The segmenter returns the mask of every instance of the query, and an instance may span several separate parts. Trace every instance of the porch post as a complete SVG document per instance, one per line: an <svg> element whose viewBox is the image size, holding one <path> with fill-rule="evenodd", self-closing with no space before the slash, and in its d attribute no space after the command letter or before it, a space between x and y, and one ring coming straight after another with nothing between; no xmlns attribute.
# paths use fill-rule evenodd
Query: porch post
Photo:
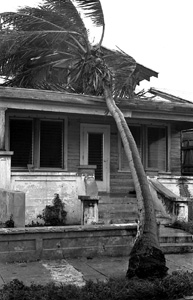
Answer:
<svg viewBox="0 0 193 300"><path fill-rule="evenodd" d="M6 109L4 109L0 108L0 151L4 151L5 149L5 113Z"/></svg>
<svg viewBox="0 0 193 300"><path fill-rule="evenodd" d="M10 189L11 185L11 155L13 155L13 152L9 151L6 151L5 146L5 113L6 109L4 109L0 108L0 188L6 189Z"/></svg>

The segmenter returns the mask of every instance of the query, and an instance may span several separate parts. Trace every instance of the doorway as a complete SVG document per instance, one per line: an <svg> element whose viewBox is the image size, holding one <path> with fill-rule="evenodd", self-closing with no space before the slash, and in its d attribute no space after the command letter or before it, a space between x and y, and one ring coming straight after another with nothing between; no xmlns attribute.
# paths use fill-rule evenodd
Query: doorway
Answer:
<svg viewBox="0 0 193 300"><path fill-rule="evenodd" d="M80 165L96 165L95 177L99 191L104 191L109 192L110 188L110 173L109 175L110 169L110 125L86 124L81 124L80 131Z"/></svg>

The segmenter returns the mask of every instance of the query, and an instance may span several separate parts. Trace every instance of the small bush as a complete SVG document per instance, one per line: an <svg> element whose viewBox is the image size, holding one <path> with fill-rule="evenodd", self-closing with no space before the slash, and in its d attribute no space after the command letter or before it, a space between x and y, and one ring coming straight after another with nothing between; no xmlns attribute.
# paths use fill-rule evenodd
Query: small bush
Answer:
<svg viewBox="0 0 193 300"><path fill-rule="evenodd" d="M129 280L125 278L109 279L106 283L100 282L95 283L91 281L88 281L85 286L81 288L74 285L63 285L65 284L58 285L51 283L44 286L32 284L31 286L26 286L21 282L17 280L13 280L8 284L4 285L0 292L0 299L7 300L13 299L18 300L22 299L29 300L103 300L152 300L171 300L186 296L192 295L193 291L193 273L189 273L175 272L174 274L166 276L164 279L160 280L157 279L152 281L135 279Z"/></svg>
<svg viewBox="0 0 193 300"><path fill-rule="evenodd" d="M14 228L14 225L13 214L11 214L9 220L8 219L5 223L5 227L8 228Z"/></svg>
<svg viewBox="0 0 193 300"><path fill-rule="evenodd" d="M44 220L45 224L45 226L62 226L66 224L66 217L67 213L64 208L64 204L59 197L58 193L57 195L56 193L55 196L52 202L54 204L52 205L46 205L45 209L43 210L42 214L38 215L37 217Z"/></svg>
<svg viewBox="0 0 193 300"><path fill-rule="evenodd" d="M41 227L46 226L44 224L37 221L35 223L32 219L32 222L24 226L27 227Z"/></svg>
<svg viewBox="0 0 193 300"><path fill-rule="evenodd" d="M175 228L177 228L185 231L189 233L193 234L193 222L188 222L177 220L171 225L171 226Z"/></svg>

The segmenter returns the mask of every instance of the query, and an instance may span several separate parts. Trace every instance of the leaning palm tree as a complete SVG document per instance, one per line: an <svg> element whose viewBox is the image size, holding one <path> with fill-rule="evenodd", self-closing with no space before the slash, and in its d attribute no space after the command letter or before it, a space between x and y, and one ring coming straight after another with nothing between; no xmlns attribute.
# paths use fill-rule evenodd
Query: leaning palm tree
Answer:
<svg viewBox="0 0 193 300"><path fill-rule="evenodd" d="M157 228L152 199L147 178L135 142L125 119L117 104L117 99L124 98L128 100L135 96L134 92L136 83L136 61L121 50L109 50L102 46L105 29L105 25L103 11L99 0L45 0L41 6L35 8L27 7L20 9L16 13L10 12L1 14L0 47L0 73L5 79L4 85L27 88L46 89L93 95L104 96L108 110L116 122L128 160L135 186L139 207L144 206L144 217L139 235L131 252L127 276L146 277L150 275L159 276L164 276L167 272L164 255L160 249L157 233ZM85 18L89 18L93 25L101 29L101 39L93 45L89 40L89 33L84 22Z"/></svg>

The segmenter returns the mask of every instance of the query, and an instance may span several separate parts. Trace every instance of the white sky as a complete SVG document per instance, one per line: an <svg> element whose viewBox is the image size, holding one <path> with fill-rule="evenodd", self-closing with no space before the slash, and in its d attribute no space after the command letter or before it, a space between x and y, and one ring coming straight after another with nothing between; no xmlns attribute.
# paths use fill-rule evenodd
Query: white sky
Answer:
<svg viewBox="0 0 193 300"><path fill-rule="evenodd" d="M192 13L193 5L193 0L101 0L105 16L106 28L104 41L103 45L113 49L116 45L133 57L139 63L158 72L159 78L152 78L150 82L144 81L140 86L141 89L150 87L163 88L182 96L186 96L193 99L192 77L193 61L193 43L192 39L193 21ZM39 2L38 0L1 0L0 7L0 12L7 11L14 11L18 6L22 6L26 5L33 6Z"/></svg>

